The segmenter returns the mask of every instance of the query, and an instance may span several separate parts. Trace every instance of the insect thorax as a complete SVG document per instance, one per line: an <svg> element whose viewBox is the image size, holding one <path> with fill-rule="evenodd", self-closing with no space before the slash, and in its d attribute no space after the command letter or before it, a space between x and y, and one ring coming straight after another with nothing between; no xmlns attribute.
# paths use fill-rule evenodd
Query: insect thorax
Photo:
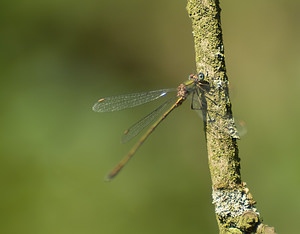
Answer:
<svg viewBox="0 0 300 234"><path fill-rule="evenodd" d="M177 88L177 97L185 99L187 96L188 91L187 90L186 85L182 84L180 84Z"/></svg>

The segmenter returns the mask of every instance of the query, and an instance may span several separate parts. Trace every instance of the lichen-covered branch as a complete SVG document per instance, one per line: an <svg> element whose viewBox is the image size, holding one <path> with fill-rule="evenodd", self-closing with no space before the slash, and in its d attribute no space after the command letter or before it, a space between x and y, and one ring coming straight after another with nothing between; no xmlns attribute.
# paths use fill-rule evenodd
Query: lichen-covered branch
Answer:
<svg viewBox="0 0 300 234"><path fill-rule="evenodd" d="M252 232L261 233L266 233L267 229L273 231L268 233L275 233L274 229L262 224L259 214L255 206L255 202L245 183L242 182L240 171L240 161L237 141L239 137L234 124L228 90L228 79L226 73L224 50L220 17L220 9L218 0L188 0L187 9L190 18L192 22L193 33L195 46L195 52L197 72L205 74L206 80L210 85L209 97L203 97L205 100L207 111L203 111L204 115L207 147L212 184L213 201L219 226L220 233L248 233Z"/></svg>

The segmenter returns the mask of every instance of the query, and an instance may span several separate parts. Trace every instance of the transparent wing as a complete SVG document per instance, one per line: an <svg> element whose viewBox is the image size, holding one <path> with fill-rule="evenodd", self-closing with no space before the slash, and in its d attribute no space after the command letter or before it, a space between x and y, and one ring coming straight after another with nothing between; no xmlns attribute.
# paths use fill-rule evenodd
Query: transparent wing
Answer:
<svg viewBox="0 0 300 234"><path fill-rule="evenodd" d="M210 97L206 91L199 88L200 89L195 89L191 96L191 108L196 111L199 116L208 124L210 124L213 129L216 136L217 137L222 136L218 133L223 133L227 134L232 137L238 139L240 138L234 119L232 116L228 115L223 116L219 115L217 109L213 110L207 110L207 102L211 102L216 105L216 104ZM211 113L214 113L214 117L213 119ZM204 98L202 98L203 96L204 94Z"/></svg>
<svg viewBox="0 0 300 234"><path fill-rule="evenodd" d="M206 101L205 99L201 99L201 95L204 95L203 91L201 94L201 90L197 89L195 89L195 90L190 97L192 98L191 103L191 109L196 110L206 110L207 106Z"/></svg>
<svg viewBox="0 0 300 234"><path fill-rule="evenodd" d="M205 110L195 110L198 115L206 122L211 125L211 127L213 130L215 137L219 138L221 135L218 133L223 133L227 134L231 137L236 139L240 139L240 136L245 135L247 131L244 122L238 123L236 124L234 118L228 115L224 116L219 116L217 113L213 119L210 114L214 111L212 111L207 110L204 114L203 111Z"/></svg>
<svg viewBox="0 0 300 234"><path fill-rule="evenodd" d="M124 134L121 140L122 143L124 143L128 141L137 135L147 126L152 122L162 115L167 109L171 103L174 104L177 99L176 95L175 97L169 99L156 109L149 114L133 125L129 128L130 129L125 130Z"/></svg>
<svg viewBox="0 0 300 234"><path fill-rule="evenodd" d="M162 90L157 90L153 91L137 93L127 94L109 97L107 97L99 99L97 103L95 103L92 109L96 112L109 112L116 111L133 107L147 103L155 100L166 95L167 93L172 92L177 90L175 89L160 89Z"/></svg>

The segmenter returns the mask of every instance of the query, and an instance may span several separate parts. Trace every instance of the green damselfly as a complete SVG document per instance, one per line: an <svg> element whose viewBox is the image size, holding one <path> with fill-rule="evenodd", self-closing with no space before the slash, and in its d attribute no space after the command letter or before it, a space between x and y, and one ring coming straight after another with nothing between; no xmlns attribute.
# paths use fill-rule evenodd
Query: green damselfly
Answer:
<svg viewBox="0 0 300 234"><path fill-rule="evenodd" d="M176 94L167 100L156 109L125 131L122 138L123 143L128 141L137 135L147 126L152 122L156 120L128 153L107 176L107 180L114 178L132 157L140 147L155 129L171 112L182 104L188 97L192 97L191 104L191 108L198 110L205 110L204 102L202 101L203 95L209 91L209 83L204 80L204 73L200 73L197 75L190 75L188 80L178 86L177 89L164 89L146 92L120 95L119 96L105 97L100 99L94 104L93 109L96 112L110 112L130 108L150 102L165 96L169 93L173 92Z"/></svg>

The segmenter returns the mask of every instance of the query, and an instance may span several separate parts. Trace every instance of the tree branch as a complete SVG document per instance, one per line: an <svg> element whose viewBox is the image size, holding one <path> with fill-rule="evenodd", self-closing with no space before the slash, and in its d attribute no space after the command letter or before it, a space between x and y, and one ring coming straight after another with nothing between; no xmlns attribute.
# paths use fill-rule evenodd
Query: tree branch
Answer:
<svg viewBox="0 0 300 234"><path fill-rule="evenodd" d="M240 161L237 141L239 138L233 121L228 89L228 79L226 73L224 50L220 17L220 9L218 0L188 0L187 10L192 22L194 40L197 72L205 74L207 80L210 84L209 99L206 98L206 107L208 111L203 112L205 123L205 130L209 165L212 183L212 195L220 233L275 233L275 229L261 223L261 217L255 206L255 202L245 183L241 181L240 166Z"/></svg>

